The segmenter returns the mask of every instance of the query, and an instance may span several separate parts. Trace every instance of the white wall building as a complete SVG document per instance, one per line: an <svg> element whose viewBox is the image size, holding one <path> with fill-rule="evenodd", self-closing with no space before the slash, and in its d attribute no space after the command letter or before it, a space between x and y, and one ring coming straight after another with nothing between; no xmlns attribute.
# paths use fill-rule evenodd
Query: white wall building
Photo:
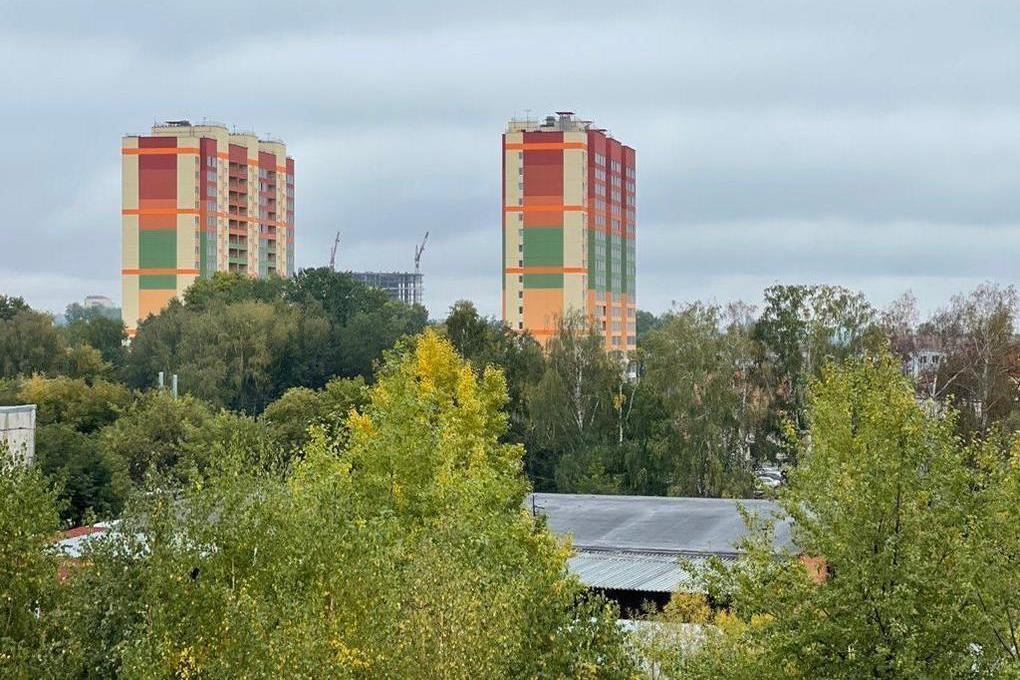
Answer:
<svg viewBox="0 0 1020 680"><path fill-rule="evenodd" d="M11 455L29 465L34 461L35 446L36 406L32 405L0 406L0 449L4 449L6 455Z"/></svg>

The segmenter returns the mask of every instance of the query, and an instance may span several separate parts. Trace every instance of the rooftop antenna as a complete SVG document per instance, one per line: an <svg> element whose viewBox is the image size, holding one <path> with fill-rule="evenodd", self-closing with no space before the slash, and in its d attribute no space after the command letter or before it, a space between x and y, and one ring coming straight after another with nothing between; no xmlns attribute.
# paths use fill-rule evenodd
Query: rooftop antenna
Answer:
<svg viewBox="0 0 1020 680"><path fill-rule="evenodd" d="M329 264L331 270L335 271L336 256L338 248L340 241L340 233L341 232L337 231L333 245L331 249Z"/></svg>
<svg viewBox="0 0 1020 680"><path fill-rule="evenodd" d="M420 274L420 262L421 256L424 250L430 232L426 231L420 245L416 246L414 258L415 274Z"/></svg>

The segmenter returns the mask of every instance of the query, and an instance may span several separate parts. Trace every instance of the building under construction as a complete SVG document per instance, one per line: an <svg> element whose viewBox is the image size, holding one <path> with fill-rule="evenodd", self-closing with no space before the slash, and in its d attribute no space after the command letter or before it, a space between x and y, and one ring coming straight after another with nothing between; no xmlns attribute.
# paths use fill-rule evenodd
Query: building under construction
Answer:
<svg viewBox="0 0 1020 680"><path fill-rule="evenodd" d="M352 276L357 280L387 293L391 299L408 304L422 304L423 298L423 275L419 272L351 272Z"/></svg>
<svg viewBox="0 0 1020 680"><path fill-rule="evenodd" d="M423 276L420 270L420 263L430 232L426 232L420 244L415 246L414 255L414 272L350 272L351 276L357 280L369 286L384 291L392 299L410 305L423 305ZM329 263L331 269L336 270L336 257L340 242L340 233L337 232L331 251Z"/></svg>

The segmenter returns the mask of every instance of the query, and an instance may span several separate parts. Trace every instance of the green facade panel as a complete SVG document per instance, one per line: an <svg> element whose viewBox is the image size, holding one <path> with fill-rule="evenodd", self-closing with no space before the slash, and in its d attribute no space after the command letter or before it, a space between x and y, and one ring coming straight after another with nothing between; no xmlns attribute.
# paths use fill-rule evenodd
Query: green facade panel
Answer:
<svg viewBox="0 0 1020 680"><path fill-rule="evenodd" d="M564 278L562 273L543 273L541 274L523 274L523 281L524 288L562 288Z"/></svg>
<svg viewBox="0 0 1020 680"><path fill-rule="evenodd" d="M561 226L557 228L530 228L524 230L523 261L525 267L542 266L550 266L563 267L563 230Z"/></svg>
<svg viewBox="0 0 1020 680"><path fill-rule="evenodd" d="M147 230L139 230L139 267L143 269L158 268L176 268L177 242L177 235L175 230Z"/></svg>
<svg viewBox="0 0 1020 680"><path fill-rule="evenodd" d="M175 274L143 274L139 276L139 289L176 290L177 278Z"/></svg>

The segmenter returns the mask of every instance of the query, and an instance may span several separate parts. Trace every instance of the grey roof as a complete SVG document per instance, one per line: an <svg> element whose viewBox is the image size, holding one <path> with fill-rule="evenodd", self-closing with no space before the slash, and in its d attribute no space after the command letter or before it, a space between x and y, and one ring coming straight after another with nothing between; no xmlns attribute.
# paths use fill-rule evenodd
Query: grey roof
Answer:
<svg viewBox="0 0 1020 680"><path fill-rule="evenodd" d="M699 568L705 566L708 559L706 555L695 556L672 553L654 553L589 550L578 550L568 561L568 568L588 587L609 589L654 592L674 592L680 590L694 590L698 588L693 573ZM736 560L731 556L722 556L723 561Z"/></svg>
<svg viewBox="0 0 1020 680"><path fill-rule="evenodd" d="M591 495L535 493L532 500L538 513L546 516L549 528L556 534L572 536L575 549L624 550L669 553L683 553L732 554L737 552L737 543L747 532L738 507L760 516L777 518L781 511L777 504L767 500ZM776 523L776 548L791 548L789 519Z"/></svg>
<svg viewBox="0 0 1020 680"><path fill-rule="evenodd" d="M650 592L673 592L697 587L691 573L713 556L729 561L738 559L737 543L747 532L739 510L741 505L750 513L777 519L775 548L780 549L791 548L789 519L778 521L780 508L770 501L750 500L559 494L539 493L528 499L528 506L546 516L550 530L561 536L571 536L575 553L569 560L568 567L587 587Z"/></svg>

